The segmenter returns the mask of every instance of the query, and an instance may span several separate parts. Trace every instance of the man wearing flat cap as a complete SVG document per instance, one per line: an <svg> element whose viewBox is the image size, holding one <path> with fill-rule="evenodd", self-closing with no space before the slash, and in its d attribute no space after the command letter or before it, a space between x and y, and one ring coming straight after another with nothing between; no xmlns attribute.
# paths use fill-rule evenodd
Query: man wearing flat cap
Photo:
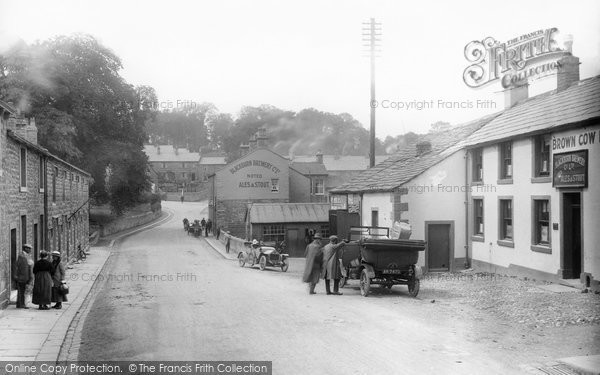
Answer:
<svg viewBox="0 0 600 375"><path fill-rule="evenodd" d="M329 243L323 247L323 255L324 261L323 265L322 276L325 281L326 291L327 294L342 295L339 291L339 283L342 276L339 261L342 249L346 243L344 242L338 243L338 237L334 235L329 237ZM334 280L334 290L332 294L330 288L330 280Z"/></svg>
<svg viewBox="0 0 600 375"><path fill-rule="evenodd" d="M321 239L322 238L320 233L314 234L313 241L306 246L305 255L306 260L304 273L303 276L303 282L309 283L309 294L316 294L315 289L320 277L323 258Z"/></svg>
<svg viewBox="0 0 600 375"><path fill-rule="evenodd" d="M17 296L16 307L19 308L28 309L25 297L27 286L33 282L33 261L30 255L32 246L28 244L23 244L22 250L19 254L13 270L13 278L17 285Z"/></svg>

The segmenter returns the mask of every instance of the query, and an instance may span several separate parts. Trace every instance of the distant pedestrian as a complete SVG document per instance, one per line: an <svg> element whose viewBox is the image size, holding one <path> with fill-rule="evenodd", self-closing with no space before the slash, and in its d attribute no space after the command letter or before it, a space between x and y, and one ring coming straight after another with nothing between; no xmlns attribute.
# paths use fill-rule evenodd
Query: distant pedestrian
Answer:
<svg viewBox="0 0 600 375"><path fill-rule="evenodd" d="M40 260L34 263L33 272L35 277L33 290L32 303L39 305L39 310L48 310L51 303L51 293L53 282L51 274L52 272L52 263L47 258L48 254L45 250L40 253Z"/></svg>
<svg viewBox="0 0 600 375"><path fill-rule="evenodd" d="M212 235L212 220L209 218L207 221L207 229L208 233L211 233Z"/></svg>
<svg viewBox="0 0 600 375"><path fill-rule="evenodd" d="M228 235L227 239L226 244L225 248L226 246L226 253L229 253L230 251L230 238Z"/></svg>
<svg viewBox="0 0 600 375"><path fill-rule="evenodd" d="M329 237L330 242L323 247L323 269L321 275L325 281L326 291L327 295L333 294L334 295L343 295L339 291L339 283L342 276L339 263L341 249L345 246L345 242L338 243L338 237L334 235ZM330 280L334 279L334 290L332 294L330 288Z"/></svg>
<svg viewBox="0 0 600 375"><path fill-rule="evenodd" d="M219 240L221 230L219 226L216 231L216 239Z"/></svg>
<svg viewBox="0 0 600 375"><path fill-rule="evenodd" d="M185 202L184 201L184 197L183 193L180 197L181 203Z"/></svg>
<svg viewBox="0 0 600 375"><path fill-rule="evenodd" d="M61 262L61 254L57 251L52 251L52 264L53 268L52 277L53 283L51 300L56 304L51 308L58 309L62 309L62 302L67 301L67 296L62 294L61 286L65 280L65 270L63 265Z"/></svg>
<svg viewBox="0 0 600 375"><path fill-rule="evenodd" d="M314 240L306 247L305 254L306 262L302 281L309 284L309 294L316 294L315 288L320 278L323 258L322 246L321 241L322 238L320 233L316 233L313 237Z"/></svg>
<svg viewBox="0 0 600 375"><path fill-rule="evenodd" d="M28 309L26 299L27 289L29 289L34 280L33 269L33 261L30 254L31 252L32 246L28 244L23 244L22 250L19 254L12 273L14 279L17 285L17 295L16 308Z"/></svg>

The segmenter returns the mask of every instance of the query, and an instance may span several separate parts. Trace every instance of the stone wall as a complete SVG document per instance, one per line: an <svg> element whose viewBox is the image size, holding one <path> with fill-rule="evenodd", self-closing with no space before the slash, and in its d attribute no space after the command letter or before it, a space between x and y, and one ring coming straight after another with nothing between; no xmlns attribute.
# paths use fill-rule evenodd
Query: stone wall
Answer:
<svg viewBox="0 0 600 375"><path fill-rule="evenodd" d="M148 212L133 216L120 218L110 223L103 225L101 225L99 231L101 236L106 236L125 230L129 229L146 224L156 219L161 215L161 210L154 212Z"/></svg>

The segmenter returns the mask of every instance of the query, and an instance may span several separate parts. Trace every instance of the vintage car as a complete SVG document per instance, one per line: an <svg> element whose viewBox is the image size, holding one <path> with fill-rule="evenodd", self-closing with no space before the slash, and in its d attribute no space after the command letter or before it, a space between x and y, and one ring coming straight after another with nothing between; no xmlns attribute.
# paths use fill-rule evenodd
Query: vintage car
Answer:
<svg viewBox="0 0 600 375"><path fill-rule="evenodd" d="M258 264L260 269L263 270L267 267L279 267L285 273L288 269L289 265L288 256L290 255L282 253L272 246L267 246L262 243L259 243L256 239L251 242L245 242L247 249L243 250L238 253L238 262L240 267L244 267L246 263L251 266Z"/></svg>

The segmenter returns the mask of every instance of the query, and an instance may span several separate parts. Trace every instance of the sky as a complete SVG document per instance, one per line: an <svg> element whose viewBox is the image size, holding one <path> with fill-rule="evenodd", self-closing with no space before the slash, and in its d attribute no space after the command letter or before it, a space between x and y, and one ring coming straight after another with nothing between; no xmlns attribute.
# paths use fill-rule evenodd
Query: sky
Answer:
<svg viewBox="0 0 600 375"><path fill-rule="evenodd" d="M501 2L467 1L327 1L321 0L275 1L264 0L244 1L154 1L92 1L69 0L58 1L0 0L0 53L20 38L29 43L62 34L85 33L93 35L122 59L124 78L133 85L149 85L155 88L162 107L173 107L211 102L221 111L236 115L243 106L273 105L282 109L296 111L309 108L335 113L349 113L368 129L370 109L370 62L362 42L363 23L374 17L382 26L381 51L376 61L377 137L394 136L408 132L426 133L433 122L442 121L458 124L504 109L504 92L499 82L474 90L463 82L463 72L469 64L464 55L465 46L472 41L492 37L503 42L540 29L559 28L560 36L573 35L573 54L580 57L581 79L600 74L600 0L550 1L506 0ZM530 96L556 87L551 76L531 83Z"/></svg>

